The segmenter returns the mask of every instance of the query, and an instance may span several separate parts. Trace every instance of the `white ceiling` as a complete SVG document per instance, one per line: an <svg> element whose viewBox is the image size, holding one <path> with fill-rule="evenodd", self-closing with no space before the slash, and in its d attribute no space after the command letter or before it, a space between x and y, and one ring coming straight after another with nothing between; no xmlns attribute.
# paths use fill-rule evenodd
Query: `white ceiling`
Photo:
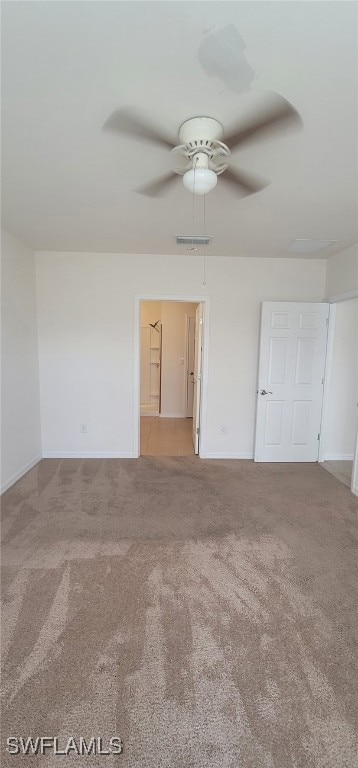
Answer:
<svg viewBox="0 0 358 768"><path fill-rule="evenodd" d="M203 234L203 198L196 197L193 224L193 198L179 182L164 198L151 199L132 191L171 168L174 161L168 150L101 130L113 110L130 105L175 135L184 119L200 114L212 116L228 127L247 114L269 90L280 92L302 115L304 130L248 145L234 154L233 165L273 181L263 192L246 198L236 198L220 184L206 198L206 232L214 238L207 250L208 255L283 256L293 238L338 239L338 243L322 252L322 258L339 251L357 241L357 7L355 2L182 2L6 2L2 4L3 63L2 68L3 226L37 250L51 250L173 254L186 252L186 246L175 246L174 234ZM238 71L230 78L224 71L221 76L205 71L198 48L209 35L216 35L229 24L234 26L246 45Z"/></svg>

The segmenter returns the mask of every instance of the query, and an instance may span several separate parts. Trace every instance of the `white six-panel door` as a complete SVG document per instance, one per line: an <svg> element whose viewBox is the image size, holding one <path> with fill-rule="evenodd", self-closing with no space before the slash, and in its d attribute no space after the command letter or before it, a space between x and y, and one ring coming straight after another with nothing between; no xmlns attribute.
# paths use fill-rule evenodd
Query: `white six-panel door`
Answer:
<svg viewBox="0 0 358 768"><path fill-rule="evenodd" d="M329 308L327 304L319 303L263 302L262 307L255 447L255 462L314 462L318 460L319 439L321 419Z"/></svg>
<svg viewBox="0 0 358 768"><path fill-rule="evenodd" d="M193 404L194 382L193 378L194 374L194 358L195 336L195 317L191 316L187 316L186 335L187 348L186 349L186 370L187 374L186 389L186 417L193 417Z"/></svg>

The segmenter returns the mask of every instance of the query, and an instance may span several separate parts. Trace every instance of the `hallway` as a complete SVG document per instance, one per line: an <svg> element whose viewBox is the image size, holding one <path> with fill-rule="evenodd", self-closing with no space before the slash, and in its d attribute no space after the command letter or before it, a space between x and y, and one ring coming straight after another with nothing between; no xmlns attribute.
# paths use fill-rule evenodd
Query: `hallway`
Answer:
<svg viewBox="0 0 358 768"><path fill-rule="evenodd" d="M149 416L142 416L140 422L141 426L140 455L165 456L187 456L194 455L192 436L192 418L164 418Z"/></svg>

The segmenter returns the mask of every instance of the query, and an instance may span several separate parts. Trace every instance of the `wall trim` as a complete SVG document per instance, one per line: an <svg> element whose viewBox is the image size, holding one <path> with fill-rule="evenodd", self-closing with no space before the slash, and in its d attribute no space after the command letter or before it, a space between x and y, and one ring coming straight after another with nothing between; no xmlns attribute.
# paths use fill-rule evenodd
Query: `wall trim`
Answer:
<svg viewBox="0 0 358 768"><path fill-rule="evenodd" d="M205 452L200 458L207 459L225 459L246 460L253 460L254 456L253 452L232 453L218 452Z"/></svg>
<svg viewBox="0 0 358 768"><path fill-rule="evenodd" d="M90 458L136 458L133 452L122 452L100 451L47 451L42 454L44 459L52 458L61 459L70 458L68 459L75 458L83 459Z"/></svg>
<svg viewBox="0 0 358 768"><path fill-rule="evenodd" d="M355 453L353 461L352 475L351 480L351 492L358 496L358 430L357 432L357 436L355 449Z"/></svg>
<svg viewBox="0 0 358 768"><path fill-rule="evenodd" d="M323 462L326 461L353 461L354 455L352 454L328 454L326 453L323 458Z"/></svg>
<svg viewBox="0 0 358 768"><path fill-rule="evenodd" d="M5 483L1 487L0 493L2 494L10 488L14 484L24 476L28 472L41 461L43 457L39 455L25 465L17 472Z"/></svg>
<svg viewBox="0 0 358 768"><path fill-rule="evenodd" d="M324 383L321 414L320 433L318 456L318 461L320 462L324 461L328 416L329 412L330 386L333 368L333 356L335 333L336 309L336 305L334 304L329 305L328 326L326 348L326 354L324 376Z"/></svg>
<svg viewBox="0 0 358 768"><path fill-rule="evenodd" d="M159 414L160 418L184 418L182 419L188 418L182 412L180 413L161 413Z"/></svg>

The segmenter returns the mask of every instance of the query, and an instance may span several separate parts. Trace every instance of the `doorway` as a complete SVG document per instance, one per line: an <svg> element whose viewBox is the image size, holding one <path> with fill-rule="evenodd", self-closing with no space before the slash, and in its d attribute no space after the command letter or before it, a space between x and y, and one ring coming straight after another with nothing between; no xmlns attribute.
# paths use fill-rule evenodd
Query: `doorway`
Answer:
<svg viewBox="0 0 358 768"><path fill-rule="evenodd" d="M138 397L135 409L135 417L138 421L136 431L138 435L137 455L187 456L202 455L204 435L200 428L206 405L207 338L204 334L204 318L208 318L208 300L201 297L136 297L135 382ZM200 335L196 330L196 324L200 325Z"/></svg>
<svg viewBox="0 0 358 768"><path fill-rule="evenodd" d="M345 485L353 490L353 463L357 440L358 414L358 298L350 298L330 305L330 326L327 355L326 386L325 391L323 415L322 445L320 455L321 466L328 471Z"/></svg>

